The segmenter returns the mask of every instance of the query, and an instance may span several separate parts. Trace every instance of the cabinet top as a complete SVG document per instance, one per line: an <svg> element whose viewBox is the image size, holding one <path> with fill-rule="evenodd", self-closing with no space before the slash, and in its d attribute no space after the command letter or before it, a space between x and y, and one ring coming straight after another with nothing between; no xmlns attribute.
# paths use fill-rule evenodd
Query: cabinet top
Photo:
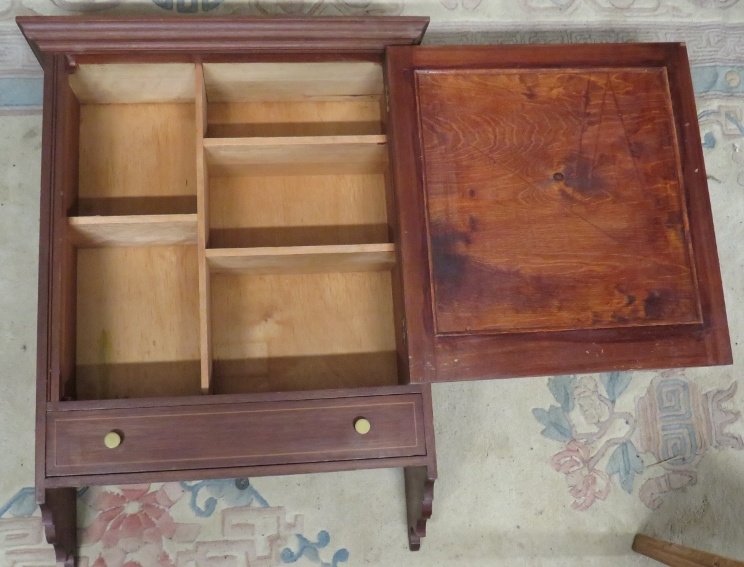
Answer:
<svg viewBox="0 0 744 567"><path fill-rule="evenodd" d="M388 45L412 45L420 43L429 21L428 17L216 17L72 17L22 16L16 18L16 22L42 64L46 54L193 54L210 53L229 54L233 53L340 54L382 54Z"/></svg>

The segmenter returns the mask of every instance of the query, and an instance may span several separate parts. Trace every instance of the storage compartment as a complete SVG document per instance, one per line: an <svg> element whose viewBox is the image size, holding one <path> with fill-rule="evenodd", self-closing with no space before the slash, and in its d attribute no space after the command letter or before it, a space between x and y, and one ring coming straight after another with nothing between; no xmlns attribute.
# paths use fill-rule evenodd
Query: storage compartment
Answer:
<svg viewBox="0 0 744 567"><path fill-rule="evenodd" d="M277 392L398 385L392 270L396 262L387 202L387 139L382 133L380 102L382 78L381 65L364 62L341 63L81 65L69 80L80 105L78 194L66 227L76 279L68 282L76 304L69 328L76 328L69 375L75 386L62 389L80 399L188 396L197 394Z"/></svg>
<svg viewBox="0 0 744 567"><path fill-rule="evenodd" d="M139 247L79 249L77 253L77 313L76 386L78 399L99 399L167 396L199 394L199 295L197 273L197 250L195 246L148 246Z"/></svg>
<svg viewBox="0 0 744 567"><path fill-rule="evenodd" d="M206 136L203 141L208 218L206 261L210 274L211 385L215 393L268 392L391 385L398 383L391 272L395 259L386 203L387 139L382 133L380 103L382 76L380 64L360 63L205 64L203 68L207 113Z"/></svg>
<svg viewBox="0 0 744 567"><path fill-rule="evenodd" d="M263 392L392 385L398 383L390 272L368 272L364 273L329 273L256 276L219 273L212 276L211 289L212 313L213 382L216 393Z"/></svg>
<svg viewBox="0 0 744 567"><path fill-rule="evenodd" d="M238 137L264 137L370 135L382 133L380 103L382 92L382 69L380 64L369 62L321 62L317 63L254 63L232 64L208 63L203 65L208 105L208 123L207 136L215 138Z"/></svg>
<svg viewBox="0 0 744 567"><path fill-rule="evenodd" d="M196 213L195 148L194 66L190 64L111 64L107 65L81 65L70 78L70 85L80 104L78 197L71 214L81 216L94 215L183 214Z"/></svg>
<svg viewBox="0 0 744 567"><path fill-rule="evenodd" d="M345 175L291 176L231 176L209 177L210 234L209 245L213 248L363 244L388 243L389 239L386 211L385 180L383 174L351 174Z"/></svg>

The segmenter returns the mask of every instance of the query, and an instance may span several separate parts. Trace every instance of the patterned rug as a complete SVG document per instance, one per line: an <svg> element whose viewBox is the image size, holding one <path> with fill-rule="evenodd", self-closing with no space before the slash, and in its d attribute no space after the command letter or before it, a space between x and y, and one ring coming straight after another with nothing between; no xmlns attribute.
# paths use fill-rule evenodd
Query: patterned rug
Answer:
<svg viewBox="0 0 744 567"><path fill-rule="evenodd" d="M91 488L78 492L81 567L235 567L284 565L461 566L567 565L618 566L655 564L630 552L631 537L638 531L744 560L744 391L737 391L744 367L744 0L424 0L275 2L268 0L0 0L0 370L0 567L45 567L53 565L52 549L44 543L40 515L33 498L34 392L41 81L40 69L13 22L15 15L93 13L205 14L431 15L427 43L500 43L684 41L689 49L736 365L730 367L539 378L435 386L434 397L440 477L435 488L434 514L420 552L407 552L402 471L392 470Z"/></svg>

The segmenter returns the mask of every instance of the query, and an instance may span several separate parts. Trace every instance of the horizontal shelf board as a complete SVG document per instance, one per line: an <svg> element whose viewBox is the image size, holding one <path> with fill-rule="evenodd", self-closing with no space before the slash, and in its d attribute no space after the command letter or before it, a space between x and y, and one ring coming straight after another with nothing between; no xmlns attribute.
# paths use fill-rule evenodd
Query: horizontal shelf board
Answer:
<svg viewBox="0 0 744 567"><path fill-rule="evenodd" d="M218 176L245 175L306 175L372 173L382 173L387 164L387 138L383 135L358 135L354 136L316 136L237 138L208 138L204 140L204 149L210 175Z"/></svg>
<svg viewBox="0 0 744 567"><path fill-rule="evenodd" d="M174 214L172 215L148 215L69 217L69 226L73 239L78 246L87 247L137 246L152 245L197 244L197 214Z"/></svg>
<svg viewBox="0 0 744 567"><path fill-rule="evenodd" d="M392 269L395 263L395 244L366 244L364 245L339 245L222 249L207 249L206 254L207 262L213 272L250 274L255 275L288 274L302 274L344 272L383 271Z"/></svg>

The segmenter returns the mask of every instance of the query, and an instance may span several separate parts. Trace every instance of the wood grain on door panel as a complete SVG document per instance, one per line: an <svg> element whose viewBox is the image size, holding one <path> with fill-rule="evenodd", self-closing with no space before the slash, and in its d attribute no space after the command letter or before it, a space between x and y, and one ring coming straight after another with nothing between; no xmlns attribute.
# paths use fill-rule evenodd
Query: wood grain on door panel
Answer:
<svg viewBox="0 0 744 567"><path fill-rule="evenodd" d="M688 224L680 181L679 158L665 69L603 69L576 70L462 70L417 72L417 89L426 177L431 280L436 334L586 329L697 323L702 321L689 244Z"/></svg>

